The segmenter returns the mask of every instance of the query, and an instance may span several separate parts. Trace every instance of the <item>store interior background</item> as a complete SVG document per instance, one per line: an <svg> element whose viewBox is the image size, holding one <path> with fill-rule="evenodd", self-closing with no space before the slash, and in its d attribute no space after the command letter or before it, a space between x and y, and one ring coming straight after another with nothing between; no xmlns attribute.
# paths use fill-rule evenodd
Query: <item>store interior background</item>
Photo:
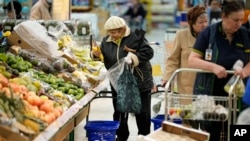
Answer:
<svg viewBox="0 0 250 141"><path fill-rule="evenodd" d="M52 13L53 17L53 20L70 20L77 21L75 20L91 21L92 27L92 33L99 39L106 35L105 31L103 29L103 24L109 16L114 15L121 16L127 10L130 0L53 0L53 9ZM145 30L149 33L155 29L166 29L170 26L178 26L178 21L181 21L180 17L182 12L186 12L185 7L190 7L191 0L140 0L143 4L147 12ZM28 19L30 10L33 4L39 0L17 0L22 4L23 8L22 11L22 15L24 19ZM1 8L0 9L0 20L3 21L6 16L6 12ZM7 4L10 0L0 0L0 7L2 7Z"/></svg>
<svg viewBox="0 0 250 141"><path fill-rule="evenodd" d="M106 33L103 29L103 24L109 16L113 15L122 16L127 9L129 4L129 0L53 0L53 6L52 10L53 20L68 20L75 21L79 20L86 21L90 21L92 25L92 32L99 41ZM140 0L147 12L145 23L145 29L148 34L153 30L157 29L164 30L168 29L173 27L178 28L182 27L182 22L186 20L185 14L188 8L192 6L196 1L207 6L208 0ZM30 8L39 0L17 0L23 5L22 14L24 20L29 18ZM6 16L6 11L0 8L0 21L3 21ZM0 7L2 7L7 4L10 0L0 0ZM245 0L247 9L250 9L250 1ZM184 27L186 26L184 23Z"/></svg>

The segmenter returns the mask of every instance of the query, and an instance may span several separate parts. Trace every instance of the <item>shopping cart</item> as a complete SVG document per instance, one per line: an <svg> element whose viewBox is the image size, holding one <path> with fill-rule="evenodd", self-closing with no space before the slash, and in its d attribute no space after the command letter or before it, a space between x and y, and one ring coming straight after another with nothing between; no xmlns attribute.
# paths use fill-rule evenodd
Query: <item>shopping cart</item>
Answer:
<svg viewBox="0 0 250 141"><path fill-rule="evenodd" d="M161 80L163 76L163 74L165 67L165 60L166 52L165 48L160 45L160 43L156 42L151 42L150 44L152 47L154 51L154 56L150 61L152 65L152 73L154 81L154 85L161 84Z"/></svg>
<svg viewBox="0 0 250 141"><path fill-rule="evenodd" d="M166 48L166 56L167 56L171 53L171 49L172 49L175 37L177 30L180 30L176 28L168 28L165 33L164 44Z"/></svg>
<svg viewBox="0 0 250 141"><path fill-rule="evenodd" d="M166 91L165 100L165 115L173 115L174 112L176 114L183 119L199 120L218 121L223 122L228 121L228 128L227 135L228 141L230 140L230 125L236 123L236 118L238 109L237 108L237 97L235 94L235 87L239 78L238 76L235 81L232 85L231 84L228 94L230 95L226 96L218 96L198 95L176 94L174 92L173 88L169 86L175 83L175 78L177 74L184 71L200 73L213 73L211 72L198 69L181 68L181 69L176 70L170 78L166 85L165 89L170 91ZM223 109L222 112L217 112L217 107ZM235 71L229 71L228 69L227 73L232 75ZM167 120L166 118L165 116L165 120Z"/></svg>
<svg viewBox="0 0 250 141"><path fill-rule="evenodd" d="M160 43L156 42L151 42L150 44L154 50L154 56L151 60L152 68L152 73L155 86L155 87L152 93L151 94L152 102L152 106L153 116L155 116L160 112L161 108L162 102L164 102L164 95L165 91L163 87L161 86L162 80L164 74L166 61L167 57L168 56L170 52L172 47L173 41L175 37L176 30L172 29L167 29L165 36L165 39L163 47Z"/></svg>

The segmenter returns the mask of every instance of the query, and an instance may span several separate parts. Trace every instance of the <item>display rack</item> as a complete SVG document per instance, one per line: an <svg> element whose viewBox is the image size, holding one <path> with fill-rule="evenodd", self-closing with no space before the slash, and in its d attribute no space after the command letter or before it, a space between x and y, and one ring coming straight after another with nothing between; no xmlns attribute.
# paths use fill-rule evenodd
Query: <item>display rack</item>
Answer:
<svg viewBox="0 0 250 141"><path fill-rule="evenodd" d="M89 111L89 105L92 100L96 95L96 94L105 89L106 89L107 83L108 80L105 79L104 81L100 82L100 84L89 92L80 100L73 105L66 111L55 121L49 125L46 129L37 136L33 141L49 141L47 140L56 141L65 139L69 134L70 136L70 141L73 141L74 139L74 128L88 115Z"/></svg>
<svg viewBox="0 0 250 141"><path fill-rule="evenodd" d="M28 136L17 133L15 133L8 128L8 133L10 134L2 134L4 133L0 125L0 135L4 137L8 137L12 136L12 138L15 134L15 139L9 139L11 140L28 141L32 140L37 141L61 141L65 139L65 138L69 136L70 141L74 141L74 129L88 114L89 105L92 100L96 95L96 94L105 89L106 89L108 83L107 81L109 80L103 79L105 80L100 80L98 81L98 85L92 86L84 95L81 99L77 101L66 110L63 113L63 114L50 124L46 128L46 129L41 132L37 134L32 133L32 135ZM11 45L15 46L19 46L18 42L20 43L20 47L23 46L23 42L16 33L12 33L11 36L9 36L8 40L9 42L11 37L15 42L16 43L12 42ZM16 35L14 39L13 35Z"/></svg>
<svg viewBox="0 0 250 141"><path fill-rule="evenodd" d="M155 1L153 1L151 7L151 14L152 18L151 21L153 26L162 26L166 27L167 23L173 24L174 22L176 10L176 6L175 2L164 2L157 0Z"/></svg>

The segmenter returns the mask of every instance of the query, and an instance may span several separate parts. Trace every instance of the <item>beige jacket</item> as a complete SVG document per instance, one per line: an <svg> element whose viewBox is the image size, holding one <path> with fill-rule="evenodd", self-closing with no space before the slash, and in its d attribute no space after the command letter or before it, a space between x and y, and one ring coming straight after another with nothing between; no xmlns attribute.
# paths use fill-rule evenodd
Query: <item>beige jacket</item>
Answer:
<svg viewBox="0 0 250 141"><path fill-rule="evenodd" d="M188 58L191 52L193 46L195 42L196 38L193 37L189 28L185 28L187 29L182 29L177 32L176 35L171 52L168 57L166 63L166 65L165 72L163 80L168 80L174 72L176 69L183 68L187 68L188 66L187 67ZM193 86L195 77L195 73L191 72L181 72L177 77L177 91L182 94L192 94L193 92Z"/></svg>
<svg viewBox="0 0 250 141"><path fill-rule="evenodd" d="M47 0L39 0L31 9L30 15L30 19L33 20L50 20L52 19L51 14L50 15L48 8L49 10L49 6L47 2L45 1Z"/></svg>

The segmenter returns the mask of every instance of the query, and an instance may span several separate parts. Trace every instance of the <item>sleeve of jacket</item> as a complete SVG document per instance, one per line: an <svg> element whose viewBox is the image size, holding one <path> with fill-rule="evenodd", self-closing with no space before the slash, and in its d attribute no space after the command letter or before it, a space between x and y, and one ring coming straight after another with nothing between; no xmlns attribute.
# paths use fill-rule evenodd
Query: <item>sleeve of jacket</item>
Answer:
<svg viewBox="0 0 250 141"><path fill-rule="evenodd" d="M39 7L35 6L37 7L32 7L30 14L30 20L39 20L41 17L41 13Z"/></svg>
<svg viewBox="0 0 250 141"><path fill-rule="evenodd" d="M178 32L177 31L176 35L171 51L168 57L167 58L165 66L165 71L163 80L168 80L170 78L174 71L180 67L181 53L181 39L180 34L182 33Z"/></svg>
<svg viewBox="0 0 250 141"><path fill-rule="evenodd" d="M144 41L143 41L141 46L138 48L136 52L136 56L138 57L139 61L139 63L142 63L147 62L153 58L154 54L153 48L149 45L148 41L144 38Z"/></svg>

